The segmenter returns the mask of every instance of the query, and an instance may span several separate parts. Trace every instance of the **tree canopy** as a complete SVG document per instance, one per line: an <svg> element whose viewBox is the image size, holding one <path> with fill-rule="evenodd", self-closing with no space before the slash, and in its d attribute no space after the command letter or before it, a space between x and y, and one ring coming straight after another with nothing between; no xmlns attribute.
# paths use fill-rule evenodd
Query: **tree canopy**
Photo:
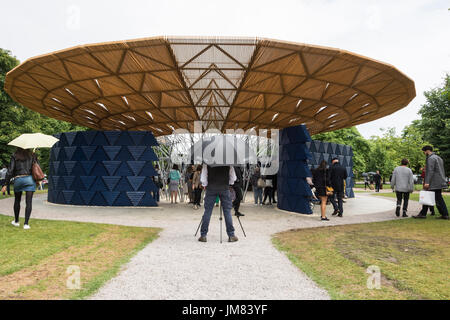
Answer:
<svg viewBox="0 0 450 320"><path fill-rule="evenodd" d="M442 87L435 88L425 92L426 102L422 107L419 112L422 118L417 124L425 139L429 141L436 149L437 153L444 159L446 173L450 175L450 76L448 73L444 80Z"/></svg>
<svg viewBox="0 0 450 320"><path fill-rule="evenodd" d="M8 164L12 153L16 149L6 144L23 133L29 133L40 132L51 135L62 132L86 130L86 128L74 125L67 122L56 120L45 116L31 110L13 101L9 95L4 90L4 83L6 75L9 71L19 64L19 61L12 55L10 51L0 48L0 164ZM49 149L42 149L37 151L38 156L40 160L42 169L48 173Z"/></svg>

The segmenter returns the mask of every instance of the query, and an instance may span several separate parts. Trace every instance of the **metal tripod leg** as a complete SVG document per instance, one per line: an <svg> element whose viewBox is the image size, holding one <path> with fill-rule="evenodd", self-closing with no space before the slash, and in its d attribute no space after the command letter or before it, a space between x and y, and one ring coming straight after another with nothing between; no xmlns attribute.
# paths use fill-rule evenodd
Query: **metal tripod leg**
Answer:
<svg viewBox="0 0 450 320"><path fill-rule="evenodd" d="M197 234L202 224L203 216L202 217L199 224L195 234L194 233L194 237L198 235Z"/></svg>
<svg viewBox="0 0 450 320"><path fill-rule="evenodd" d="M222 243L222 203L220 200L220 218L219 216L220 224L220 243Z"/></svg>
<svg viewBox="0 0 450 320"><path fill-rule="evenodd" d="M244 229L240 220L240 218L238 215L237 218L238 220L244 235L246 238L246 235Z"/></svg>

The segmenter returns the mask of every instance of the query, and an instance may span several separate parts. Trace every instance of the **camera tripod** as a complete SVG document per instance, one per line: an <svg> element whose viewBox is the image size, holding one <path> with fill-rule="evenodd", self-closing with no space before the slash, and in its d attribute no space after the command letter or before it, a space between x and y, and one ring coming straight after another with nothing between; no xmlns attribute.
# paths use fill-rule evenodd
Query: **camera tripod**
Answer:
<svg viewBox="0 0 450 320"><path fill-rule="evenodd" d="M220 243L222 243L222 227L223 213L222 202L220 201L219 213L220 229ZM202 217L199 224L195 234L194 233L194 237L197 236L199 230L202 224L203 215ZM239 216L237 216L238 221L245 237L246 237L246 235Z"/></svg>

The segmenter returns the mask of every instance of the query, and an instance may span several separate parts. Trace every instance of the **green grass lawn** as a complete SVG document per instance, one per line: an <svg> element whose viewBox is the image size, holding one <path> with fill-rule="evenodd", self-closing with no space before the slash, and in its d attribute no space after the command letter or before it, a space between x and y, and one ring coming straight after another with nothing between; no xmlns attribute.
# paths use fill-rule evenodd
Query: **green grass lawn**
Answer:
<svg viewBox="0 0 450 320"><path fill-rule="evenodd" d="M320 286L327 290L333 299L439 299L446 300L450 299L450 283L447 272L450 261L450 246L448 240L450 225L447 220L430 219L424 220L405 219L383 222L291 230L274 235L273 242L278 249L284 252L290 260ZM378 266L381 271L381 289L368 289L367 282L369 275L366 271L369 266Z"/></svg>
<svg viewBox="0 0 450 320"><path fill-rule="evenodd" d="M145 228L89 223L33 219L32 229L25 230L11 226L12 217L0 215L0 300L5 299L79 299L89 296L97 290L109 279L116 275L122 265L147 244L157 238L160 228ZM81 290L67 289L66 282L69 276L66 272L69 266L79 266L81 276Z"/></svg>

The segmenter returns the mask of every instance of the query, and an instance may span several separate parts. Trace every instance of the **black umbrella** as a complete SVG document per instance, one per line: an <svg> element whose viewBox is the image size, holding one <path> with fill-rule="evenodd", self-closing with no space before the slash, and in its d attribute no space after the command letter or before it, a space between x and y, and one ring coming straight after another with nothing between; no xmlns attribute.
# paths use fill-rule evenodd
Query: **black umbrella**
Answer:
<svg viewBox="0 0 450 320"><path fill-rule="evenodd" d="M256 155L252 148L250 148L249 143L235 136L225 135L217 135L204 138L196 143L191 148L191 162L198 164L205 163L211 166L243 165L247 163L256 163L257 159Z"/></svg>

